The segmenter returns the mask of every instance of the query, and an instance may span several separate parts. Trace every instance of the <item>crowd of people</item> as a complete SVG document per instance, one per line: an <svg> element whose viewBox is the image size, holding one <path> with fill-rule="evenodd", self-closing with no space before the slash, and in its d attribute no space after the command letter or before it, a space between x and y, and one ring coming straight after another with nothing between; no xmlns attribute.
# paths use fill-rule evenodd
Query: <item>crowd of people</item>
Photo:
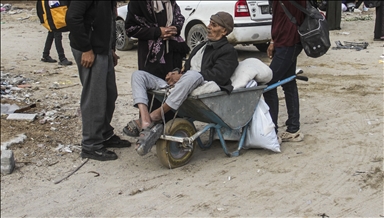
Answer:
<svg viewBox="0 0 384 218"><path fill-rule="evenodd" d="M207 40L190 50L180 34L185 19L175 0L131 0L128 4L128 14L125 24L127 36L138 38L138 69L133 74L131 79L134 107L139 108L139 117L128 122L123 131L126 135L139 138L134 147L140 155L145 155L159 138L164 128L161 120L164 114L170 119L174 116L172 110L177 110L191 92L205 81L214 81L222 90L230 94L233 89L230 78L239 64L236 48L228 42L227 36L234 30L234 19L228 12L216 12L211 15L207 31ZM107 149L113 147L130 147L132 143L117 136L111 123L115 108L115 103L118 95L114 68L117 64L119 58L115 52L115 20L117 13L117 1L72 1L67 11L66 20L70 32L69 36L71 49L78 71L82 87L80 106L82 123L81 157L103 161L118 159L116 153ZM299 36L295 26L286 15L279 1L270 1L272 12L271 40L266 54L272 59L270 64L273 74L272 80L267 84L272 84L296 74L297 57L302 50ZM279 142L293 141L295 142L304 140L304 135L300 130L300 113L298 88L295 80L282 85L288 117L285 123L287 127L283 133L278 135ZM61 33L49 32L46 41L42 61L47 62L57 62L48 54L54 39L59 56L59 64L66 65L73 64L65 57L61 42ZM341 1L328 1L326 12L331 31L340 29L341 13ZM277 133L278 129L279 100L277 90L273 89L263 94L264 98L270 109L270 113ZM384 40L383 8L382 3L376 7L376 20L373 39ZM151 102L147 90L174 87L165 102ZM296 19L299 24L304 20L305 14L288 1L283 1L286 8ZM297 0L304 8L309 1L304 0ZM188 56L183 66L183 60Z"/></svg>

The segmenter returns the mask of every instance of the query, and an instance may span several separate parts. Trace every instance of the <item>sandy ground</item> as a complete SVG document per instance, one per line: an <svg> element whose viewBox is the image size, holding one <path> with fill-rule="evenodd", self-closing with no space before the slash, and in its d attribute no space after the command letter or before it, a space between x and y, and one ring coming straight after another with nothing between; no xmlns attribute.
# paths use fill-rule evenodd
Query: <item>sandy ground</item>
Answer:
<svg viewBox="0 0 384 218"><path fill-rule="evenodd" d="M344 13L340 31L331 31L331 41L369 42L367 49L359 51L353 49L331 50L324 56L317 59L309 58L303 52L299 57L299 66L309 78L308 82L299 81L302 131L305 135L304 141L296 143L282 143L280 154L265 150L243 150L239 157L227 158L217 140L209 150L196 150L190 163L182 167L171 170L164 168L159 162L154 148L144 157L139 156L133 148L115 149L119 157L117 161L101 162L90 160L72 176L58 184L53 183L74 171L83 161L79 156L78 146L80 141L81 123L77 113L81 88L75 65L67 67L40 62L46 32L35 17L34 3L22 3L17 14L1 13L1 64L2 78L23 78L26 83L32 86L1 97L2 103L16 104L22 107L35 102L38 106L25 113L38 113L37 119L32 122L6 120L6 115L1 116L1 141L5 142L21 134L28 136L24 142L10 146L16 157L16 169L11 175L1 175L1 217L8 217L383 217L383 64L380 57L383 53L383 42L373 42L374 10L362 13ZM136 48L131 51L117 52L121 59L116 71L119 94L113 123L117 134L134 143L134 139L122 135L122 128L128 121L137 116L138 111L131 106L130 76L136 68ZM255 56L267 64L271 61L254 47L237 46L240 60ZM285 104L282 98L279 123L283 131L286 118ZM66 32L63 41L67 57L73 61ZM51 54L53 58L58 58L53 46ZM229 148L235 148L237 144L232 142Z"/></svg>

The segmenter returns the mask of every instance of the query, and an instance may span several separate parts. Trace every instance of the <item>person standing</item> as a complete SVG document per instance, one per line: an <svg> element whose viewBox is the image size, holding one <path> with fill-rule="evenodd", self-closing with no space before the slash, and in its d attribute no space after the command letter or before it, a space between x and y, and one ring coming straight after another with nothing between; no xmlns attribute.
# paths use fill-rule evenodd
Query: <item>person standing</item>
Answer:
<svg viewBox="0 0 384 218"><path fill-rule="evenodd" d="M43 57L42 55L41 61L50 63L54 63L58 61L54 59L50 56L50 51L54 40L55 46L58 54L59 62L58 64L66 66L68 65L72 65L72 62L67 59L64 53L64 50L62 44L62 33L60 32L55 32L49 31L47 35L43 52Z"/></svg>
<svg viewBox="0 0 384 218"><path fill-rule="evenodd" d="M380 0L380 5L375 7L376 18L375 19L374 35L374 39L375 41L384 40L384 3L381 1Z"/></svg>
<svg viewBox="0 0 384 218"><path fill-rule="evenodd" d="M68 65L72 65L72 62L67 59L64 53L64 50L62 44L62 34L63 33L59 32L48 31L46 39L44 46L43 53L41 60L41 61L50 63L54 63L58 61L54 59L50 56L50 51L54 40L55 46L57 51L59 60L59 64L62 65L66 66ZM44 13L42 4L44 3L37 1L36 6L36 13L39 19L41 24L44 24L44 17L43 15ZM63 1L61 2L65 5L69 5L69 1Z"/></svg>
<svg viewBox="0 0 384 218"><path fill-rule="evenodd" d="M272 1L272 25L271 34L272 38L267 51L268 56L272 59L270 66L273 72L273 79L267 84L270 85L289 77L295 75L296 71L297 59L302 50L302 46L300 42L300 37L297 31L297 26L289 20L288 16L285 13L282 6L279 1ZM283 85L282 86L284 92L286 105L288 114L288 118L286 121L287 128L285 132L279 136L279 141L303 141L304 135L300 130L299 98L296 80L294 80ZM270 109L270 114L275 125L276 134L278 131L278 124L279 102L277 91L276 88L262 94ZM299 26L303 21L306 15L288 1L280 1L296 19ZM306 7L306 1L304 0L295 1L304 7Z"/></svg>
<svg viewBox="0 0 384 218"><path fill-rule="evenodd" d="M111 122L115 108L115 102L118 96L116 82L114 66L116 66L118 57L115 53L115 33L116 1L72 1L68 9L66 17L66 22L70 32L69 37L73 55L77 65L82 86L81 100L80 105L82 117L82 148L81 157L104 161L117 159L116 153L106 149L112 147L128 147L132 144L129 141L120 139L114 132Z"/></svg>
<svg viewBox="0 0 384 218"><path fill-rule="evenodd" d="M138 39L138 69L143 70L164 80L167 74L177 68L181 69L183 60L189 52L190 49L180 35L181 30L185 19L181 13L180 9L175 0L131 0L127 6L128 10L125 27L128 37L134 37ZM140 128L140 124L139 120L132 120L124 127L123 132L128 135L133 137L138 136ZM161 102L155 99L153 105L149 104L149 108L155 108L160 107ZM171 120L174 116L174 112L166 113L166 120ZM150 99L153 97L149 95L148 98Z"/></svg>
<svg viewBox="0 0 384 218"><path fill-rule="evenodd" d="M326 19L328 23L329 29L330 30L339 30L341 29L341 25L342 1L338 0L329 0L327 1L326 12Z"/></svg>

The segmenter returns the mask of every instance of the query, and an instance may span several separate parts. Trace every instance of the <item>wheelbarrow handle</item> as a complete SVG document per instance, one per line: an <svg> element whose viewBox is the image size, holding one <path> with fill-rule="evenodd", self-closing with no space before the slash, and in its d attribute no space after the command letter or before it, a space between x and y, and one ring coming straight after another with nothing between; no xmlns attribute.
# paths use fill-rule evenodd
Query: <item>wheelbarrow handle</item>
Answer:
<svg viewBox="0 0 384 218"><path fill-rule="evenodd" d="M270 85L265 88L263 92L265 93L266 92L276 88L281 85L285 84L292 81L292 80L297 79L305 81L308 81L308 77L304 76L292 75L294 76L291 76L276 83Z"/></svg>
<svg viewBox="0 0 384 218"><path fill-rule="evenodd" d="M296 76L296 80L297 79L304 81L308 81L308 77L304 76Z"/></svg>

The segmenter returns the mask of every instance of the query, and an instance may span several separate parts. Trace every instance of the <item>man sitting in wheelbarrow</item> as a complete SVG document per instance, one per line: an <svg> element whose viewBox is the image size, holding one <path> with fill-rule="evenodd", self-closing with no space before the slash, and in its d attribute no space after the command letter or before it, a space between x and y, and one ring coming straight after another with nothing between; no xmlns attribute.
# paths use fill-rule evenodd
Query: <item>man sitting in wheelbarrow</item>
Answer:
<svg viewBox="0 0 384 218"><path fill-rule="evenodd" d="M136 145L136 149L139 155L144 155L148 153L151 148L160 137L163 132L163 125L160 121L162 120L162 113L166 113L172 109L177 110L193 90L199 86L205 81L214 81L220 88L229 94L233 89L230 78L238 65L238 55L236 50L228 41L226 36L232 32L234 25L233 17L229 14L225 12L219 12L211 16L208 28L208 40L197 45L192 51L182 70L177 69L172 72L169 72L164 80L144 71L140 70L134 72L131 79L131 83L133 95L134 105L139 107L140 119L130 121L124 129L125 134L130 136L139 137ZM153 90L160 89L173 86L169 95L162 106L149 113L148 104L147 90ZM170 36L164 35L165 38Z"/></svg>

